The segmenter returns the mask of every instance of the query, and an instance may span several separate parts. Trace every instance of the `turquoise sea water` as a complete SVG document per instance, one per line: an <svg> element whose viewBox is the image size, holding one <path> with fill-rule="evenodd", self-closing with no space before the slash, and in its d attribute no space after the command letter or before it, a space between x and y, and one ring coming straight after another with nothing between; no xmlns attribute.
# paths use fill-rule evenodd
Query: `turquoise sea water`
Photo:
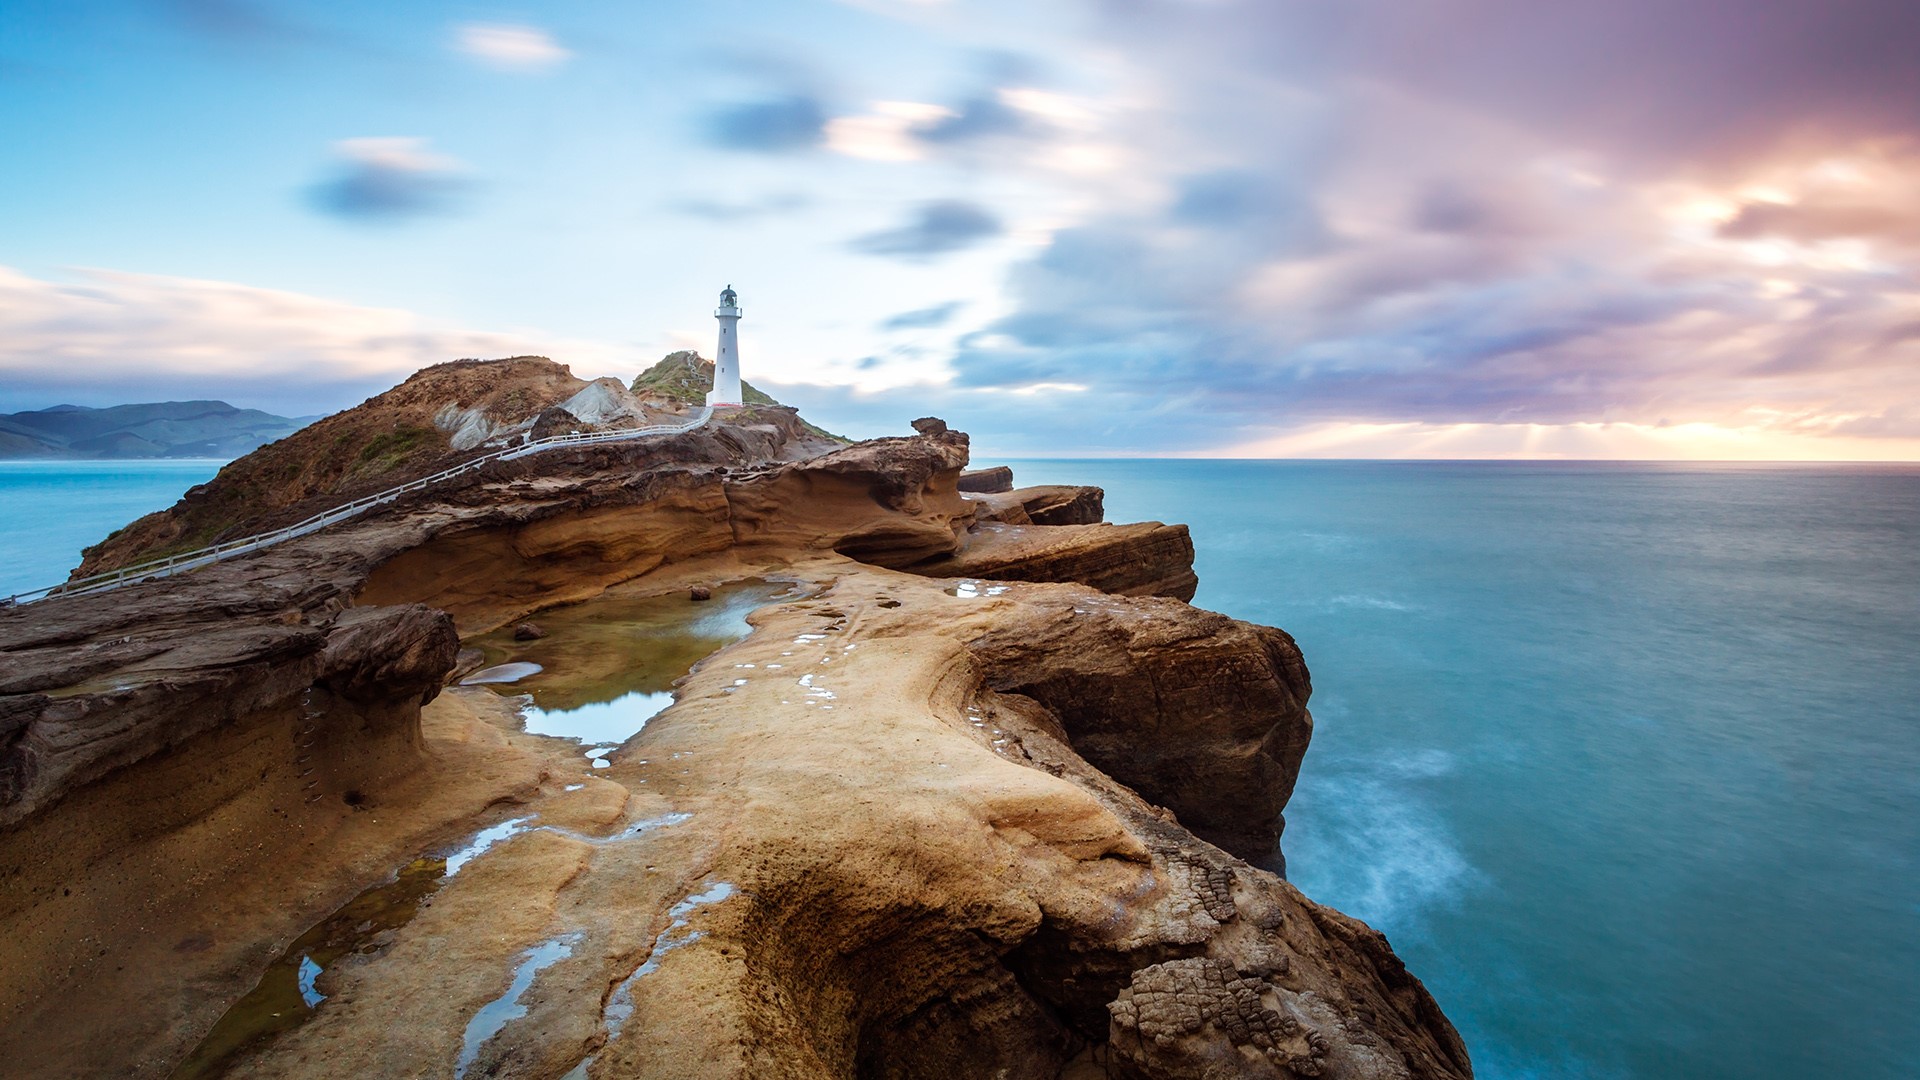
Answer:
<svg viewBox="0 0 1920 1080"><path fill-rule="evenodd" d="M1306 892L1383 929L1465 1035L1482 1078L1842 1078L1910 1080L1920 1074L1920 468L1046 460L1012 463L1021 483L1097 483L1107 488L1110 519L1186 521L1194 530L1202 605L1291 630L1313 669L1317 728L1287 820L1289 873ZM0 465L0 593L59 579L85 544L213 475L217 462Z"/></svg>
<svg viewBox="0 0 1920 1080"><path fill-rule="evenodd" d="M1461 1030L1482 1078L1831 1078L1907 1080L1920 1076L1920 468L1576 464L1014 461L1018 481L1098 483L1108 490L1109 519L1189 522L1197 549L1197 604L1292 631L1312 668L1317 729L1290 808L1284 843L1291 877L1307 893L1381 928Z"/></svg>
<svg viewBox="0 0 1920 1080"><path fill-rule="evenodd" d="M224 461L185 459L164 461L0 461L0 596L59 583L78 564L81 550L139 516L171 506L188 488L212 478Z"/></svg>

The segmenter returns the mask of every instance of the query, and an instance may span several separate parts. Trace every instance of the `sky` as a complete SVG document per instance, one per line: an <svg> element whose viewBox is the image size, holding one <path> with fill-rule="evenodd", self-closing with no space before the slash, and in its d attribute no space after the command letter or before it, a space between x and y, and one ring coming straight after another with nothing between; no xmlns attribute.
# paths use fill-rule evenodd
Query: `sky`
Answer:
<svg viewBox="0 0 1920 1080"><path fill-rule="evenodd" d="M934 414L973 434L977 456L1467 457L1920 460L1920 4L1899 0L804 0L697 5L576 0L563 5L277 0L5 0L0 28L0 411L204 397L296 416L347 408L425 365L462 357L548 355L584 377L630 376L681 347L712 354L719 289L739 289L743 375L830 429L864 438Z"/></svg>

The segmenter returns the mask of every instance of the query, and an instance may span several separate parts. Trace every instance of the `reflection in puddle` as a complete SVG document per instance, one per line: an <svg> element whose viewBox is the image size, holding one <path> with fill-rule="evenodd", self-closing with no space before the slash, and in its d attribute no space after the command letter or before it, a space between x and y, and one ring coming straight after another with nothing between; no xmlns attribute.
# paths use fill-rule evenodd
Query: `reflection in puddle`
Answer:
<svg viewBox="0 0 1920 1080"><path fill-rule="evenodd" d="M421 900L438 889L446 877L448 861L438 858L421 858L402 869L395 881L369 889L294 941L267 970L256 987L228 1010L196 1048L171 1074L175 1080L221 1077L241 1054L260 1048L282 1033L301 1025L325 999L316 984L321 974L341 958L353 953L374 953L384 947L387 933L405 925L417 912Z"/></svg>
<svg viewBox="0 0 1920 1080"><path fill-rule="evenodd" d="M530 733L575 739L589 745L622 743L644 728L647 721L675 703L672 692L635 691L610 701L585 705L569 710L551 710L530 706L524 709L525 730Z"/></svg>
<svg viewBox="0 0 1920 1080"><path fill-rule="evenodd" d="M964 579L944 590L950 595L962 598L972 598L997 596L1010 591L1007 585L987 585L975 579Z"/></svg>
<svg viewBox="0 0 1920 1080"><path fill-rule="evenodd" d="M445 875L450 878L457 874L466 864L499 843L525 830L527 823L533 820L532 815L508 820L480 831L468 843L445 860Z"/></svg>
<svg viewBox="0 0 1920 1080"><path fill-rule="evenodd" d="M716 588L707 602L693 602L684 593L634 598L611 593L589 601L538 614L544 637L519 642L507 628L471 640L493 665L465 681L476 684L484 676L504 672L514 678L490 677L485 681L512 684L532 699L522 712L529 733L569 738L599 749L587 752L593 769L607 768L606 753L639 733L648 721L673 704L672 684L708 655L749 634L748 614L769 603L800 598L804 590L791 583L754 579Z"/></svg>
<svg viewBox="0 0 1920 1080"><path fill-rule="evenodd" d="M462 1052L455 1068L455 1078L461 1078L472 1065L485 1043L496 1035L512 1021L527 1016L528 1008L520 1002L540 972L571 955L574 947L583 937L578 933L569 933L549 940L527 950L516 967L507 991L480 1009L468 1024L464 1034Z"/></svg>
<svg viewBox="0 0 1920 1080"><path fill-rule="evenodd" d="M307 955L302 955L297 975L298 987L304 1004L311 1008L317 1007L326 997L317 991L317 980L323 969Z"/></svg>
<svg viewBox="0 0 1920 1080"><path fill-rule="evenodd" d="M527 662L509 662L481 669L461 680L460 685L510 684L541 672L543 668L539 664Z"/></svg>
<svg viewBox="0 0 1920 1080"><path fill-rule="evenodd" d="M691 915L697 908L726 900L736 892L735 886L727 882L718 882L699 893L687 897L669 909L670 925L656 940L646 960L630 975L621 981L609 997L603 1013L608 1043L617 1038L634 1011L632 995L634 982L658 970L665 954L700 939L703 935L699 930L682 933L689 924ZM590 1056L578 1064L561 1080L585 1080L594 1057Z"/></svg>
<svg viewBox="0 0 1920 1080"><path fill-rule="evenodd" d="M613 701L631 693L665 693L702 658L750 633L747 615L768 603L799 598L804 593L793 583L754 579L716 587L709 601L691 602L684 593L634 598L611 592L589 601L540 612L534 617L547 636L531 641L516 641L509 626L466 642L482 650L488 664L527 663L540 665L541 671L524 677L514 688L532 695L534 707L547 712L562 712Z"/></svg>

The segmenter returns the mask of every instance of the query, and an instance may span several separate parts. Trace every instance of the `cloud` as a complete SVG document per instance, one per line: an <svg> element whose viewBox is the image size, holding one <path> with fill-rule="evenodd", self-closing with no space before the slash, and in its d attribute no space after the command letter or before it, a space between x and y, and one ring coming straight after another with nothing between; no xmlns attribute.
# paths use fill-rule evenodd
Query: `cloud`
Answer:
<svg viewBox="0 0 1920 1080"><path fill-rule="evenodd" d="M82 271L72 283L40 280L0 266L0 412L42 407L59 402L100 405L152 400L218 398L294 416L342 407L391 385L422 366L459 358L541 354L597 372L620 367L621 351L603 345L545 335L486 332L448 326L406 311L359 306L307 295L231 283L100 270Z"/></svg>
<svg viewBox="0 0 1920 1080"><path fill-rule="evenodd" d="M1315 5L1218 1L1199 19L1191 3L1119 0L1105 10L1121 13L1088 48L1121 59L1106 99L1082 96L1102 138L1123 149L1125 167L1073 177L1070 203L1008 271L1000 318L959 340L943 365L954 401L994 401L1001 430L1032 422L1052 440L1103 448L1294 446L1283 433L1357 425L1427 425L1461 446L1506 447L1532 426L1567 429L1539 448L1680 446L1645 434L1665 421L1700 445L1797 447L1819 439L1905 438L1920 403L1920 219L1920 141L1904 138L1901 108L1873 107L1826 128L1803 125L1821 109L1782 103L1773 115L1704 84L1658 45L1659 77L1717 100L1729 125L1707 132L1700 115L1668 117L1649 104L1641 138L1615 121L1616 71L1571 70L1569 90L1551 65L1489 54L1470 32L1441 20L1419 28L1454 65L1501 67L1515 83L1511 99L1489 94L1482 72L1386 63L1413 40L1396 20ZM918 259L996 234L936 224L925 210L902 226L859 238L855 250ZM1577 56L1582 16L1619 30L1607 12L1535 11L1548 51ZM1900 76L1824 69L1805 75L1833 101L1851 100ZM971 160L985 181L1033 180L1038 153ZM1046 412L1022 394L1062 383L1086 387L1063 413ZM1760 55L1778 56L1793 38L1767 25L1752 40ZM1535 110L1538 94L1578 99L1557 125ZM920 135L968 116L972 98L911 129ZM1648 0L1626 0L1640 33L1663 22ZM1843 18L1873 24L1872 5L1845 0ZM1687 20L1721 8L1679 0ZM962 203L997 226L996 206ZM1753 435L1729 441L1696 426ZM1733 72L1721 54L1702 66Z"/></svg>
<svg viewBox="0 0 1920 1080"><path fill-rule="evenodd" d="M981 94L962 101L951 113L923 123L914 133L922 140L936 144L964 142L995 136L1016 135L1028 132L1033 126L1030 116L1006 103L996 94Z"/></svg>
<svg viewBox="0 0 1920 1080"><path fill-rule="evenodd" d="M1004 230L998 218L980 205L961 200L941 200L922 204L904 225L864 235L852 242L852 249L866 254L914 259L931 257L961 250L1000 235Z"/></svg>
<svg viewBox="0 0 1920 1080"><path fill-rule="evenodd" d="M1773 152L1783 138L1807 130L1847 140L1875 132L1920 130L1920 69L1910 59L1920 36L1920 7L1900 0L1771 0L1758 6L1733 0L1618 0L1605 4L1541 5L1524 0L1434 3L1413 10L1393 0L1359 0L1334 6L1310 0L1222 0L1200 18L1185 0L1120 0L1106 7L1109 43L1149 57L1181 61L1181 73L1202 72L1209 62L1226 74L1264 76L1279 72L1301 84L1328 89L1373 82L1526 126L1534 133L1642 163L1717 162Z"/></svg>
<svg viewBox="0 0 1920 1080"><path fill-rule="evenodd" d="M1041 66L1036 60L1018 53L991 50L976 58L980 82L955 105L943 108L914 124L910 133L920 141L934 147L950 148L990 140L1044 136L1050 126L1037 104L1032 84L1040 78Z"/></svg>
<svg viewBox="0 0 1920 1080"><path fill-rule="evenodd" d="M943 304L902 312L881 321L877 326L884 331L936 328L947 324L958 311L966 305L963 301L954 301Z"/></svg>
<svg viewBox="0 0 1920 1080"><path fill-rule="evenodd" d="M320 210L344 218L375 222L393 222L448 210L454 196L466 185L460 176L460 165L454 159L427 151L425 139L406 137L366 137L343 140L335 144L335 153L342 160L333 177L315 186L310 193L313 204Z"/></svg>
<svg viewBox="0 0 1920 1080"><path fill-rule="evenodd" d="M454 48L488 65L501 70L523 72L541 72L553 69L571 58L572 52L559 44L548 31L527 25L468 23L455 28Z"/></svg>
<svg viewBox="0 0 1920 1080"><path fill-rule="evenodd" d="M1837 239L1892 239L1910 243L1920 242L1920 212L1909 206L1896 207L1860 204L1812 202L1796 204L1762 203L1745 204L1735 216L1720 226L1719 236L1735 239L1781 238L1806 243Z"/></svg>
<svg viewBox="0 0 1920 1080"><path fill-rule="evenodd" d="M783 192L752 199L732 202L708 198L688 198L668 204L674 212L715 222L739 222L786 215L813 205L812 197L798 192Z"/></svg>
<svg viewBox="0 0 1920 1080"><path fill-rule="evenodd" d="M309 37L310 31L289 22L259 4L243 0L163 0L161 8L186 28L209 37L248 44L297 40Z"/></svg>
<svg viewBox="0 0 1920 1080"><path fill-rule="evenodd" d="M709 114L706 123L706 136L713 144L728 149L767 153L783 153L811 149L823 141L828 118L824 106L810 94L794 93L783 97L724 107Z"/></svg>

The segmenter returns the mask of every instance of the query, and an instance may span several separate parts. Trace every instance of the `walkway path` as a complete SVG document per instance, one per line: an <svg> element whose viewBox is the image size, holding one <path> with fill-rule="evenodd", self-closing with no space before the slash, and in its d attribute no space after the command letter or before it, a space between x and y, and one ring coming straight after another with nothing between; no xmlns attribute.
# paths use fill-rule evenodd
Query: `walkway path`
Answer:
<svg viewBox="0 0 1920 1080"><path fill-rule="evenodd" d="M404 496L475 470L491 462L517 459L552 449L682 433L705 425L711 418L713 409L704 406L693 411L684 423L603 432L556 435L489 453L451 468L338 506L285 528L126 567L0 598L0 608L50 598L82 595L109 590L130 583L169 576L275 545L354 517Z"/></svg>

